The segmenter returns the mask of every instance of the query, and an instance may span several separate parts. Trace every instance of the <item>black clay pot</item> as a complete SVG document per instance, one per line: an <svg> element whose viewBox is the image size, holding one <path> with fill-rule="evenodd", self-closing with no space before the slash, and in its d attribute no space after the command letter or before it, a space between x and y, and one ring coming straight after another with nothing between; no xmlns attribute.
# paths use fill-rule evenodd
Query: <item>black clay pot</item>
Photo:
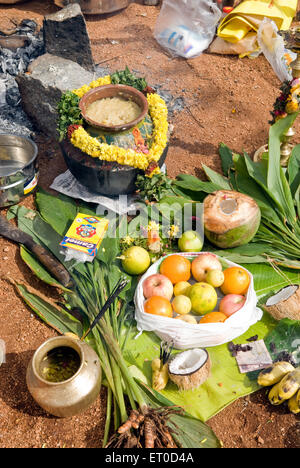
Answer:
<svg viewBox="0 0 300 468"><path fill-rule="evenodd" d="M93 158L73 146L68 140L64 140L60 145L64 158L68 168L75 178L83 185L93 192L103 195L110 196L127 195L136 191L136 179L138 174L142 174L144 172L132 167L120 165L114 162L112 163ZM168 145L167 145L158 163L160 168L164 164L168 150Z"/></svg>

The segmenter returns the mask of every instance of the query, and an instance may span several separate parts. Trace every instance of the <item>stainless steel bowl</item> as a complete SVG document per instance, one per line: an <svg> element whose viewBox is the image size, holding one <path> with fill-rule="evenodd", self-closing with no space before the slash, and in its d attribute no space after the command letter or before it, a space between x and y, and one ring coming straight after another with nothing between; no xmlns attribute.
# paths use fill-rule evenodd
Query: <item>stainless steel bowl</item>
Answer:
<svg viewBox="0 0 300 468"><path fill-rule="evenodd" d="M69 0L54 0L55 5L63 8L70 4L75 3L79 3L82 11L85 14L105 14L110 13L126 8L129 4L129 0Z"/></svg>
<svg viewBox="0 0 300 468"><path fill-rule="evenodd" d="M36 144L29 138L21 136L9 134L0 134L0 208L17 204L26 196L33 192L37 185L38 179L38 165L37 161L38 149Z"/></svg>

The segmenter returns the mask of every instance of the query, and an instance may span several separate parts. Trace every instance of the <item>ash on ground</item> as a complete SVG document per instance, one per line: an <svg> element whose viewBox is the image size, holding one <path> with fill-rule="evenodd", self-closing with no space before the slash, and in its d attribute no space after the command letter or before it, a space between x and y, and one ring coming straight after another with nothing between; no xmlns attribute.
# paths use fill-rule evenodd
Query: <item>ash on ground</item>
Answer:
<svg viewBox="0 0 300 468"><path fill-rule="evenodd" d="M25 19L15 29L14 36L21 36L24 40L24 47L12 48L0 47L0 133L10 133L30 137L36 133L33 125L21 107L21 98L15 78L19 73L25 73L30 63L44 53L44 44L42 31L37 32L37 25L34 21ZM0 32L0 39L7 36Z"/></svg>

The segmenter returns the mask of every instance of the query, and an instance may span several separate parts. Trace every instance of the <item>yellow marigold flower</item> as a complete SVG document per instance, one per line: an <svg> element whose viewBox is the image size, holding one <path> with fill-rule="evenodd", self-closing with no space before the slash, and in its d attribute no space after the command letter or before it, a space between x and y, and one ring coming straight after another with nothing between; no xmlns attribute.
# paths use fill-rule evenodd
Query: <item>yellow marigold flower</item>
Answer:
<svg viewBox="0 0 300 468"><path fill-rule="evenodd" d="M174 238L177 234L179 231L179 227L175 225L172 225L169 231L168 230L168 234L170 238Z"/></svg>
<svg viewBox="0 0 300 468"><path fill-rule="evenodd" d="M286 104L286 108L285 109L288 114L290 114L298 111L299 105L298 106L298 101L293 99Z"/></svg>
<svg viewBox="0 0 300 468"><path fill-rule="evenodd" d="M148 232L153 231L159 231L159 225L154 221L150 221L150 222L147 227L147 230Z"/></svg>
<svg viewBox="0 0 300 468"><path fill-rule="evenodd" d="M124 237L121 241L123 243L128 244L126 245L131 245L134 241L134 239L128 235Z"/></svg>
<svg viewBox="0 0 300 468"><path fill-rule="evenodd" d="M165 102L157 93L147 94L147 99L149 107L149 111L153 124L152 144L148 154L144 154L130 149L126 149L104 143L100 143L97 139L90 136L83 127L80 127L73 132L71 139L71 143L76 147L90 156L94 158L98 158L105 161L116 162L122 165L128 165L145 171L148 167L149 163L153 161L158 162L164 150L167 143L168 131L168 110ZM73 91L80 98L93 88L111 83L111 78L109 75L104 77L99 78L91 83ZM149 176L160 173L158 166Z"/></svg>

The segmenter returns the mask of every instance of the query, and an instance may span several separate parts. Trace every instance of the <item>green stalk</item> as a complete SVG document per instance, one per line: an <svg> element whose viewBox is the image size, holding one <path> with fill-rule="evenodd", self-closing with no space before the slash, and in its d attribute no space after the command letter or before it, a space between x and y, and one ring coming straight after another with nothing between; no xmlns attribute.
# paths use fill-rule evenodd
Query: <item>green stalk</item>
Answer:
<svg viewBox="0 0 300 468"><path fill-rule="evenodd" d="M109 434L111 421L112 407L112 391L110 387L108 387L107 394L107 400L106 415L106 419L104 433L102 447L103 448L105 447L108 441Z"/></svg>
<svg viewBox="0 0 300 468"><path fill-rule="evenodd" d="M106 323L103 318L100 320L101 324L101 333L104 339L114 358L118 364L121 370L124 379L128 384L139 406L142 411L147 407L147 405L134 379L130 373L119 346Z"/></svg>
<svg viewBox="0 0 300 468"><path fill-rule="evenodd" d="M110 357L111 367L114 379L115 386L116 390L116 394L115 396L119 406L121 422L125 422L128 418L124 399L124 395L122 386L122 382L121 373L118 364L115 360L114 357Z"/></svg>

